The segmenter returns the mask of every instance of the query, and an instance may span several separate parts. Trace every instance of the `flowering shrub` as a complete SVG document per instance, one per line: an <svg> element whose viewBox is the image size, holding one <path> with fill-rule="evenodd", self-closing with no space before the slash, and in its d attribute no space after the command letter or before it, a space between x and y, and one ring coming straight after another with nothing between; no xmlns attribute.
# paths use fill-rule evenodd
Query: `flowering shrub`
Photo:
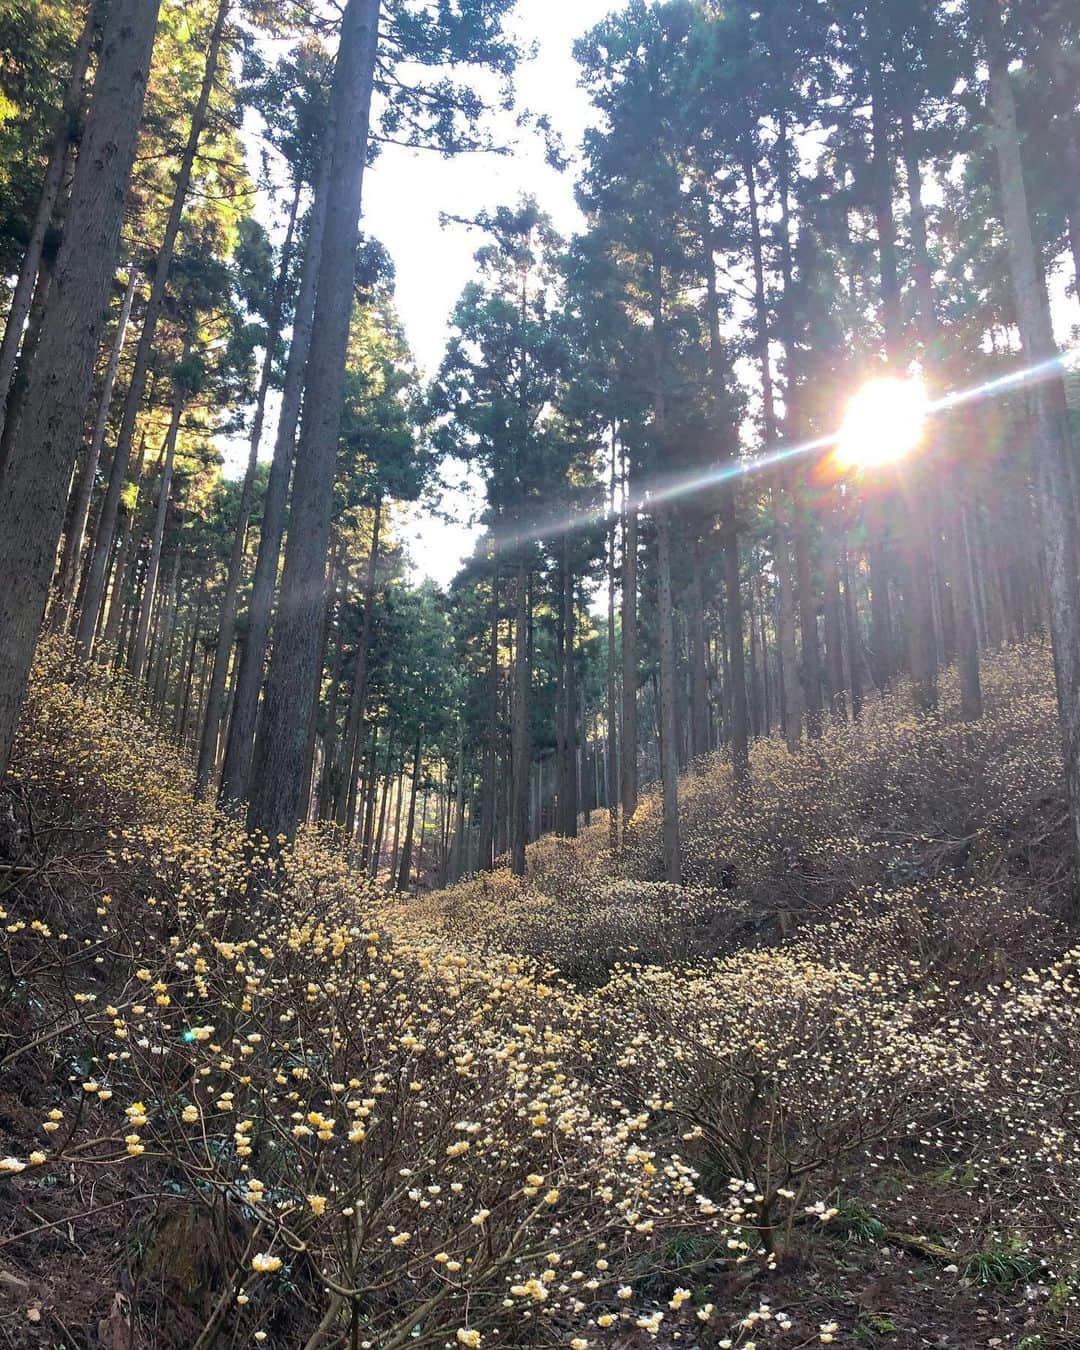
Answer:
<svg viewBox="0 0 1080 1350"><path fill-rule="evenodd" d="M641 1270L663 1268L649 1253L678 1234L723 1243L722 1221L682 1158L637 1153L642 1121L581 1074L579 999L542 979L523 959L477 960L394 927L387 903L315 832L278 860L231 822L191 802L189 774L170 748L147 736L135 710L96 677L68 683L62 652L47 648L17 758L23 861L0 911L6 960L0 1051L5 1074L40 1072L30 1138L9 1138L0 1178L13 1208L66 1175L125 1177L119 1206L142 1237L143 1267L156 1278L200 1285L175 1302L173 1343L200 1347L258 1334L284 1345L334 1344L347 1331L362 1346L580 1343L641 1320L646 1334L700 1312L634 1292Z"/></svg>
<svg viewBox="0 0 1080 1350"><path fill-rule="evenodd" d="M612 857L601 825L576 842L542 841L523 880L502 872L403 905L351 870L336 838L308 830L282 856L192 797L188 767L103 675L70 676L65 651L45 645L2 817L0 893L0 1261L32 1275L99 1230L92 1288L34 1302L16 1326L0 1311L12 1344L39 1344L38 1320L52 1317L55 1342L78 1343L64 1318L120 1319L112 1342L156 1345L411 1346L751 1346L843 1343L857 1323L813 1281L775 1300L764 1283L839 1242L908 1243L956 1284L983 1269L1030 1282L1015 1323L1053 1345L1075 1336L1080 1158L1079 963L1055 921L1059 787L1041 652L1001 656L987 671L993 710L978 728L873 716L793 759L772 743L756 747L754 795L736 798L720 764L706 764L684 783L689 885L672 888L653 875L654 803L644 801L628 853Z"/></svg>

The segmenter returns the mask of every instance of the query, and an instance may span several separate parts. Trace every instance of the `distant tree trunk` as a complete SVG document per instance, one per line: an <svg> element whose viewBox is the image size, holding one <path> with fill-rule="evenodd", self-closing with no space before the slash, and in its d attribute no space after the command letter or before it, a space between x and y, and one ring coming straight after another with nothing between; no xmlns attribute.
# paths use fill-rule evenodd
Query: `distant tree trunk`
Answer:
<svg viewBox="0 0 1080 1350"><path fill-rule="evenodd" d="M863 703L863 692L862 675L863 667L862 646L858 620L858 608L847 545L846 531L841 532L841 567L844 589L844 610L849 658L849 672L852 718L857 721L861 714Z"/></svg>
<svg viewBox="0 0 1080 1350"><path fill-rule="evenodd" d="M316 805L316 818L323 820L332 819L338 769L337 740L338 708L343 660L343 640L341 616L344 605L344 600L338 607L339 616L337 637L334 643L334 654L330 668L329 689L327 699L326 728L323 740L323 759ZM348 587L348 568L341 565L342 546L340 541L333 546L332 577L331 590L336 595L338 586Z"/></svg>
<svg viewBox="0 0 1080 1350"><path fill-rule="evenodd" d="M671 511L663 505L653 512L657 543L657 613L660 677L660 751L663 815L662 837L665 880L676 885L681 882L680 834L678 811L678 760L676 694L676 668L673 615L671 539ZM654 251L652 271L652 337L654 353L654 380L653 405L657 454L662 457L667 449L667 406L665 380L666 352L663 306L663 269L659 256Z"/></svg>
<svg viewBox="0 0 1080 1350"><path fill-rule="evenodd" d="M180 585L180 576L183 559L182 550L177 548L173 556L171 574L167 589L167 596L156 647L152 685L152 699L155 707L163 708L167 689L169 669L172 661L175 638L175 625Z"/></svg>
<svg viewBox="0 0 1080 1350"><path fill-rule="evenodd" d="M378 874L383 846L385 827L393 779L392 773L394 750L394 739L392 729L388 738L378 822L372 850L368 863L367 871L370 878L375 879Z"/></svg>
<svg viewBox="0 0 1080 1350"><path fill-rule="evenodd" d="M672 608L670 520L668 508L662 506L656 517L658 584L658 611L660 659L660 715L663 812L663 853L665 880L673 884L681 883L680 838L678 812L678 763L675 694L676 678Z"/></svg>
<svg viewBox="0 0 1080 1350"><path fill-rule="evenodd" d="M158 499L148 557L142 597L131 664L132 679L138 684L144 675L150 620L156 589L171 490L176 445L184 404L183 394L178 390L174 395L173 407L163 455Z"/></svg>
<svg viewBox="0 0 1080 1350"><path fill-rule="evenodd" d="M296 437L313 324L315 301L325 224L332 147L328 145L323 155L308 222L304 256L283 385L273 457L268 476L249 606L246 639L239 665L219 791L222 802L247 798L266 654Z"/></svg>
<svg viewBox="0 0 1080 1350"><path fill-rule="evenodd" d="M725 617L731 748L734 778L737 785L743 787L749 782L749 740L747 687L744 645L744 619L738 547L738 528L735 491L732 476L721 479L719 491L720 519L723 543ZM727 395L726 385L729 373L720 333L716 266L709 227L704 232L704 255L712 382L717 402L721 407ZM733 444L728 456L733 462L738 453Z"/></svg>
<svg viewBox="0 0 1080 1350"><path fill-rule="evenodd" d="M822 672L817 620L818 598L814 583L810 536L810 520L805 498L805 487L793 478L794 530L794 550L796 563L803 678L808 735L815 739L822 735Z"/></svg>
<svg viewBox="0 0 1080 1350"><path fill-rule="evenodd" d="M465 729L464 718L459 721L456 769L454 823L453 844L451 854L449 880L453 883L460 879L463 869L465 837L465 780L466 762Z"/></svg>
<svg viewBox="0 0 1080 1350"><path fill-rule="evenodd" d="M974 622L972 597L962 538L963 500L963 467L951 435L950 413L939 414L942 457L945 461L944 486L950 508L945 529L955 644L961 689L961 715L964 720L974 720L981 716L982 707L978 649ZM918 318L925 365L932 376L937 373L935 355L938 324L936 313L920 167L912 115L906 108L901 117L904 160L908 191L911 243Z"/></svg>
<svg viewBox="0 0 1080 1350"><path fill-rule="evenodd" d="M230 0L219 0L208 47L200 91L191 114L187 140L174 185L173 195L162 241L155 257L153 276L109 476L84 589L83 603L76 638L80 651L89 656L103 599L106 567L113 539L121 495L127 479L130 451L154 350L157 324L164 307L171 265L180 228L200 139L205 128L210 99L214 87Z"/></svg>
<svg viewBox="0 0 1080 1350"><path fill-rule="evenodd" d="M322 674L324 667L335 605L336 555L332 553L325 565L323 594L314 667L314 683L310 716L307 723L307 736L301 770L299 790L300 794L296 809L298 822L306 822L310 817L311 797L314 784L314 767L318 717L320 705Z"/></svg>
<svg viewBox="0 0 1080 1350"><path fill-rule="evenodd" d="M375 725L372 732L370 748L368 752L363 799L363 825L360 849L360 860L363 865L370 851L375 825L375 810L377 799L377 760L379 744L379 726Z"/></svg>
<svg viewBox="0 0 1080 1350"><path fill-rule="evenodd" d="M842 722L847 720L843 648L843 622L838 559L839 541L836 525L836 506L830 503L826 513L822 554L826 670L832 714Z"/></svg>
<svg viewBox="0 0 1080 1350"><path fill-rule="evenodd" d="M382 501L377 497L373 510L371 542L367 559L362 593L363 614L354 670L342 756L341 772L338 777L335 818L339 823L347 823L354 815L358 755L361 731L367 700L369 650L372 636L376 578L379 554Z"/></svg>
<svg viewBox="0 0 1080 1350"><path fill-rule="evenodd" d="M241 487L237 519L226 577L219 607L218 632L206 714L203 724L196 773L196 798L205 797L216 763L227 674L235 638L240 584L251 512L254 502L259 447L262 436L266 404L280 332L285 292L292 255L292 242L301 195L299 183L295 188L286 234L282 247L280 265L268 327L266 346L257 394L244 478Z"/></svg>
<svg viewBox="0 0 1080 1350"><path fill-rule="evenodd" d="M333 486L342 410L342 395L358 237L358 226L378 34L379 0L348 0L343 16L334 81L334 150L314 322L292 496L292 515L278 605L262 723L256 754L258 766L250 795L249 825L272 837L293 835L297 821L307 733L315 712L321 581L325 566L333 502Z"/></svg>
<svg viewBox="0 0 1080 1350"><path fill-rule="evenodd" d="M694 527L692 542L691 577L688 598L687 629L690 684L690 755L695 758L705 755L710 749L709 728L708 685L705 626L705 605L702 575L701 539L699 529Z"/></svg>
<svg viewBox="0 0 1080 1350"><path fill-rule="evenodd" d="M1046 572L1066 784L1075 866L1080 858L1080 572L1077 565L1077 525L1070 443L1063 380L1056 370L1035 383L1030 391L1037 493ZM991 135L996 154L1011 276L1026 362L1033 366L1056 361L1059 356L1054 338L1048 300L1040 277L1032 235L1020 151L1015 106L1001 30L1000 0L982 0L983 31L989 68ZM1074 893L1073 918L1078 909Z"/></svg>
<svg viewBox="0 0 1080 1350"><path fill-rule="evenodd" d="M73 55L72 66L62 108L53 135L41 192L6 319L3 339L0 345L0 439L3 434L12 382L24 329L30 310L46 240L59 195L82 104L97 17L98 0L90 0L84 24Z"/></svg>
<svg viewBox="0 0 1080 1350"><path fill-rule="evenodd" d="M795 635L795 613L790 551L791 526L786 475L778 468L773 471L771 498L774 518L773 551L778 587L779 609L779 639L782 662L782 703L784 732L789 750L794 752L800 743L802 714ZM755 293L755 345L761 372L765 451L768 455L777 447L777 429L769 341L769 321L765 283L763 250L753 157L749 152L744 156L743 167L747 194Z"/></svg>
<svg viewBox="0 0 1080 1350"><path fill-rule="evenodd" d="M65 538L57 584L55 631L66 632L71 619L71 613L83 550L97 470L104 441L112 398L137 282L136 268L131 267L118 319L116 331L105 376L88 453L80 471L75 491L70 527Z"/></svg>
<svg viewBox="0 0 1080 1350"><path fill-rule="evenodd" d="M638 747L637 704L638 679L637 660L637 503L630 498L630 486L628 478L624 490L621 615L622 709L620 785L623 837L626 842L631 820L637 808L637 757Z"/></svg>
<svg viewBox="0 0 1080 1350"><path fill-rule="evenodd" d="M143 514L148 490L155 470L144 464L147 437L144 429L134 464L136 491L133 501L120 518L120 527L112 569L112 582L107 612L103 612L103 621L98 631L95 650L100 647L103 652L103 662L108 663L117 655L121 616L126 599L130 596L129 576L135 560L129 556L133 539L137 539L136 526Z"/></svg>
<svg viewBox="0 0 1080 1350"><path fill-rule="evenodd" d="M409 802L406 826L397 879L397 891L405 891L409 888L412 858L417 796L420 776L421 740L418 732L414 746Z"/></svg>
<svg viewBox="0 0 1080 1350"><path fill-rule="evenodd" d="M562 537L559 569L561 614L560 619L561 644L559 676L558 778L559 810L558 830L563 837L576 838L579 806L577 795L577 738L576 734L577 712L576 684L574 579L570 558L570 537L567 531Z"/></svg>
<svg viewBox="0 0 1080 1350"><path fill-rule="evenodd" d="M122 217L144 97L158 9L157 0L113 0L104 36L91 109L87 118L72 189L68 227L56 262L54 282L10 459L0 485L0 518L6 522L0 545L0 717L0 774L6 770L47 600L82 423L93 380L94 363L116 260Z"/></svg>
<svg viewBox="0 0 1080 1350"><path fill-rule="evenodd" d="M496 783L496 758L499 716L499 699L498 622L499 618L498 587L499 580L494 550L491 559L492 565L491 592L488 639L487 718L482 767L478 870L489 871L494 867L495 845L497 781Z"/></svg>
<svg viewBox="0 0 1080 1350"><path fill-rule="evenodd" d="M617 466L617 448L614 426L611 441L611 457L608 502L609 519L608 540L607 635L607 720L605 793L609 819L609 847L613 853L617 850L619 841L619 811L616 787L618 779L618 713L616 667L616 542L617 520L615 513L615 501Z"/></svg>
<svg viewBox="0 0 1080 1350"><path fill-rule="evenodd" d="M528 565L525 547L518 548L515 582L514 656L513 661L513 693L511 711L511 789L509 808L511 871L518 876L525 875L525 856L528 827L528 778L530 762L530 706L531 678L527 639L528 615Z"/></svg>

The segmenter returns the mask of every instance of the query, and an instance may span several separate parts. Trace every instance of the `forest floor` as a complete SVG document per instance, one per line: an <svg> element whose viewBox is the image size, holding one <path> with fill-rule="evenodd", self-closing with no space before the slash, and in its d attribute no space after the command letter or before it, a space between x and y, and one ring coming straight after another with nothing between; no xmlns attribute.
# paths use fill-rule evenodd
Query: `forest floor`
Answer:
<svg viewBox="0 0 1080 1350"><path fill-rule="evenodd" d="M503 871L405 902L386 898L350 872L334 838L313 832L276 868L236 825L191 802L189 771L118 690L68 674L64 654L45 652L2 806L0 898L0 1344L144 1350L159 1346L669 1346L1080 1347L1080 952L1068 927L1067 839L1048 652L1038 646L999 652L985 664L986 717L963 725L946 675L939 717L914 717L902 692L791 756L778 741L754 746L751 792L737 792L721 756L691 766L681 785L684 885L661 881L658 801L646 795L618 852L597 818L577 840L544 839L532 848L524 880Z"/></svg>

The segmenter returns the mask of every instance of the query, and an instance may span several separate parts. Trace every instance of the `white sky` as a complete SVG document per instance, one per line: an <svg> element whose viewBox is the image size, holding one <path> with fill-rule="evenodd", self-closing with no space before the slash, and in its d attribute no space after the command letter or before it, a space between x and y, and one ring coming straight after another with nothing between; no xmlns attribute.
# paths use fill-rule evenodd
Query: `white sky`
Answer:
<svg viewBox="0 0 1080 1350"><path fill-rule="evenodd" d="M396 265L396 303L412 349L425 375L436 371L446 342L450 312L472 272L472 256L482 239L461 225L440 226L440 213L471 218L479 211L513 204L524 191L535 195L561 232L569 234L583 224L573 199L574 164L561 175L545 163L543 141L539 134L517 131L510 116L492 119L493 130L514 141L513 155L469 154L448 160L432 153L385 147L364 181L364 228L386 246ZM548 116L570 155L577 150L591 111L586 96L577 87L577 67L572 55L573 42L620 4L620 0L520 0L509 25L525 47L536 45L536 55L520 67L516 81L519 106ZM418 572L445 585L471 551L477 532L466 522L477 499L475 492L449 492L442 508L459 519L447 522L417 506L400 526Z"/></svg>

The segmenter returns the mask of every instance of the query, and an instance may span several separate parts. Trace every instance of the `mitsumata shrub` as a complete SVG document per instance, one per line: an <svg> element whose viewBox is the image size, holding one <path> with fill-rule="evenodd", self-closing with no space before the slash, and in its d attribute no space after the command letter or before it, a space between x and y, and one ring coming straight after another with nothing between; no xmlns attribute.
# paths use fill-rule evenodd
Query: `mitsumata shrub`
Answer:
<svg viewBox="0 0 1080 1350"><path fill-rule="evenodd" d="M863 1247L908 1241L963 1276L1005 1250L1046 1295L1024 1303L1022 1324L1051 1346L1059 1326L1075 1327L1080 1160L1080 957L1050 913L1058 882L1048 845L1027 828L1059 792L1041 668L1007 653L990 665L986 684L1003 701L979 728L868 715L862 727L831 733L794 766L776 744L756 747L752 796L737 797L721 764L703 763L682 785L688 828L687 885L658 882L653 864L654 802L644 801L629 854L610 855L603 825L576 842L546 840L532 850L525 879L499 872L414 901L387 896L351 868L336 836L308 830L280 857L229 818L193 802L188 766L147 728L123 691L99 674L71 677L64 649L47 645L33 687L8 800L0 1000L0 1067L19 1098L0 1124L0 1198L11 1255L49 1264L44 1244L58 1227L104 1223L124 1264L112 1272L131 1323L153 1328L153 1345L410 1346L800 1346L841 1340L843 1313L812 1291L774 1305L764 1286L826 1243L857 1242L844 1216L859 1213ZM896 1234L883 1194L932 1196L956 1184L964 1193L932 1231ZM942 759L972 775L968 795L928 805L918 785Z"/></svg>

